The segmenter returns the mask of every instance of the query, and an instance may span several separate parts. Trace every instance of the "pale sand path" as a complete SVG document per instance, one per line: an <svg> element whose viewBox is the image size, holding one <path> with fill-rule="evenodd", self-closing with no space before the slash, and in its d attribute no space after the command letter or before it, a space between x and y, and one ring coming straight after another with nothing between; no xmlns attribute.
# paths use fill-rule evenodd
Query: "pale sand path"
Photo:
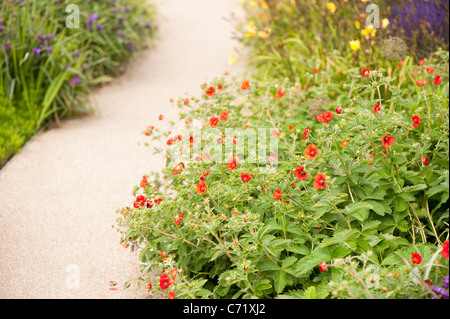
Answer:
<svg viewBox="0 0 450 319"><path fill-rule="evenodd" d="M132 64L125 75L91 95L97 115L89 117L64 121L62 128L49 130L34 137L0 172L0 298L145 298L145 292L122 288L123 283L137 274L136 258L119 244L120 236L112 227L117 217L115 210L132 202L132 187L138 184L143 175L162 167L164 163L152 156L151 150L137 144L146 138L140 133L149 125L160 124L157 119L160 114L165 114L166 118L177 119L176 108L171 108L168 100L189 92L197 94L203 81L223 74L225 70L237 70L240 65L228 66L228 58L237 44L231 37L234 25L222 19L232 12L242 14L237 0L158 0L157 4L162 18L156 47L146 52ZM80 279L78 288L70 288L67 283L76 273L75 269L79 270ZM110 280L118 282L118 291L110 291Z"/></svg>

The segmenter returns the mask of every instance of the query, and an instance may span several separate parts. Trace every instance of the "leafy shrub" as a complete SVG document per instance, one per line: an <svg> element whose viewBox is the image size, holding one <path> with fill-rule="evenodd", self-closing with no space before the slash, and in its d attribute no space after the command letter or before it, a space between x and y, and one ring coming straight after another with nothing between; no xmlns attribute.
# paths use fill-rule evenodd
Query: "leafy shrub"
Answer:
<svg viewBox="0 0 450 319"><path fill-rule="evenodd" d="M237 298L274 298L284 296L299 297L322 285L327 276L317 266L336 259L370 254L371 262L380 267L386 263L386 259L398 261L390 255L396 250L411 249L411 244L427 248L426 258L448 237L448 83L434 82L435 74L426 74L427 83L408 80L406 92L398 88L398 78L386 76L384 70L367 70L354 75L357 80L354 85L343 85L321 114L315 118L300 103L300 88L290 81L235 85L224 79L217 79L202 86L202 98L180 98L176 103L184 109L181 116L187 123L185 131L160 132L152 126L145 133L162 142L161 148L155 147L156 153L167 154L168 164L161 179L159 174L145 177L140 186L135 188L136 200L132 207L121 209L122 217L118 219L125 243L139 250L144 274L151 270L160 269L167 274L172 269L183 270L174 280L174 288L178 297ZM244 140L226 131L230 130L267 128L278 141L277 154L264 154L277 164L277 169L268 175L262 168L269 168L274 162L254 163L247 161L253 151ZM224 157L216 157L207 148L221 142ZM228 152L226 146L235 142L245 144L240 153ZM424 296L433 294L430 290L415 287L410 294ZM323 298L332 294L322 287L315 295ZM195 126L204 127L205 132L200 139L195 134ZM175 157L180 151L186 156L182 162ZM404 66L411 74L415 66ZM402 296L407 289L390 296ZM433 267L432 276L440 276Z"/></svg>
<svg viewBox="0 0 450 319"><path fill-rule="evenodd" d="M17 1L7 0L0 3L0 99L1 103L0 124L0 166L12 155L53 115L56 119L87 111L84 98L91 87L104 83L109 80L108 76L117 74L136 49L140 49L146 45L146 40L155 32L151 24L154 18L154 9L136 0L128 1L125 7L117 1L104 0L92 2L80 1ZM66 13L66 7L70 4L79 6L80 14L80 28L66 28L66 20L70 13Z"/></svg>

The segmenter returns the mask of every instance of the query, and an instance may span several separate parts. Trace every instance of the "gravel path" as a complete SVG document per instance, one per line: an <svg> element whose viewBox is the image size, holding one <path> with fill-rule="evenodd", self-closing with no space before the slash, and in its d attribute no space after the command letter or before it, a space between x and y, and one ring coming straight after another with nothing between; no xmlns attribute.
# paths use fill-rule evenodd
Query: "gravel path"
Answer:
<svg viewBox="0 0 450 319"><path fill-rule="evenodd" d="M141 133L147 125L158 124L158 114L164 114L167 119L177 119L176 108L171 108L168 100L190 92L196 93L204 80L222 75L225 70L233 72L239 68L239 64L230 67L227 60L237 44L231 37L234 25L223 19L233 12L241 14L238 0L158 0L157 5L161 17L159 37L156 41L156 47L143 53L118 80L92 94L93 107L97 111L93 116L63 121L62 128L50 130L35 136L0 172L0 299L18 298L53 299L66 298L145 298L145 287L141 290L123 288L124 282L136 276L138 268L136 256L120 245L120 236L112 226L117 218L116 209L131 203L133 186L138 185L142 176L163 166L164 162L153 157L149 148L137 145L146 139ZM117 290L110 290L110 281L118 282Z"/></svg>

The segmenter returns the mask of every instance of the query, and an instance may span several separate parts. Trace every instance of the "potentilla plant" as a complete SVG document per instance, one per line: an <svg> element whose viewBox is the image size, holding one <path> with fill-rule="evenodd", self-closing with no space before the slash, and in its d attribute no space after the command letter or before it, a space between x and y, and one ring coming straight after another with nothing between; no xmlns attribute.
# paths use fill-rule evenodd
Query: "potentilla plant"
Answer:
<svg viewBox="0 0 450 319"><path fill-rule="evenodd" d="M335 297L332 291L323 288L323 282L332 279L323 275L328 265L338 258L363 261L370 255L370 263L379 267L387 266L385 259L398 262L391 254L413 247L441 247L448 237L448 83L428 81L410 86L414 93L399 90L395 79L385 75L384 70L364 69L354 75L357 80L352 84L343 84L339 95L314 116L299 100L303 98L296 84L288 81L258 84L245 80L237 84L222 78L201 85L201 97L186 96L172 101L181 108L186 128L161 132L156 123L144 130L156 154L167 157L167 167L163 172L146 175L134 190L135 202L119 211L123 214L118 220L124 243L140 251L143 275L157 270L159 283L150 286L172 293L167 298L220 298ZM432 293L421 288L406 288L394 296L428 296ZM344 276L334 276L332 280L338 283ZM239 135L234 133L241 130L250 134ZM372 291L365 296L379 296Z"/></svg>

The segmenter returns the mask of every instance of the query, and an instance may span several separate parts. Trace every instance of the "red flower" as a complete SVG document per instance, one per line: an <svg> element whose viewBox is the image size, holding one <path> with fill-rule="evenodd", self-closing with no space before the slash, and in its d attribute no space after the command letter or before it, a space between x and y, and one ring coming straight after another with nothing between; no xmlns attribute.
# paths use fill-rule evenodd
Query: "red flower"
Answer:
<svg viewBox="0 0 450 319"><path fill-rule="evenodd" d="M188 105L189 104L189 100L187 97L184 101L184 105Z"/></svg>
<svg viewBox="0 0 450 319"><path fill-rule="evenodd" d="M162 260L165 261L167 259L167 255L165 251L161 251Z"/></svg>
<svg viewBox="0 0 450 319"><path fill-rule="evenodd" d="M168 298L169 299L175 299L175 293L176 292L172 291L170 293L169 291Z"/></svg>
<svg viewBox="0 0 450 319"><path fill-rule="evenodd" d="M441 252L442 256L447 259L449 259L449 241L445 241L443 244L443 250Z"/></svg>
<svg viewBox="0 0 450 319"><path fill-rule="evenodd" d="M377 103L374 104L373 112L376 114L378 114L381 110L380 105Z"/></svg>
<svg viewBox="0 0 450 319"><path fill-rule="evenodd" d="M214 95L216 91L214 87L210 87L205 93L206 95L210 97L214 96Z"/></svg>
<svg viewBox="0 0 450 319"><path fill-rule="evenodd" d="M427 73L430 74L434 73L436 71L432 68L430 67L427 67L426 70Z"/></svg>
<svg viewBox="0 0 450 319"><path fill-rule="evenodd" d="M147 208L152 208L153 206L153 204L151 200L147 200L146 205Z"/></svg>
<svg viewBox="0 0 450 319"><path fill-rule="evenodd" d="M280 135L279 131L275 129L271 130L271 135L275 137L279 137Z"/></svg>
<svg viewBox="0 0 450 319"><path fill-rule="evenodd" d="M307 146L305 150L305 156L308 160L312 160L313 159L319 154L319 150L316 145L312 144L311 144Z"/></svg>
<svg viewBox="0 0 450 319"><path fill-rule="evenodd" d="M414 253L411 255L412 263L415 264L420 264L422 262L422 258L420 254L416 253Z"/></svg>
<svg viewBox="0 0 450 319"><path fill-rule="evenodd" d="M250 174L241 174L241 180L246 183L250 181L252 177L251 176Z"/></svg>
<svg viewBox="0 0 450 319"><path fill-rule="evenodd" d="M230 160L227 164L227 169L230 171L232 171L236 169L237 167L237 163L235 159Z"/></svg>
<svg viewBox="0 0 450 319"><path fill-rule="evenodd" d="M297 179L301 180L305 180L307 177L307 172L305 171L303 166L299 166L295 171L294 173L297 178Z"/></svg>
<svg viewBox="0 0 450 319"><path fill-rule="evenodd" d="M148 180L147 180L146 176L143 176L143 178L141 182L140 183L140 187L142 188L146 188L148 184Z"/></svg>
<svg viewBox="0 0 450 319"><path fill-rule="evenodd" d="M178 226L182 225L181 224L181 222L182 218L178 216L177 216L174 221L176 222L174 223Z"/></svg>
<svg viewBox="0 0 450 319"><path fill-rule="evenodd" d="M144 132L144 133L146 136L150 136L155 128L154 126L148 126Z"/></svg>
<svg viewBox="0 0 450 319"><path fill-rule="evenodd" d="M335 112L338 114L340 114L342 111L342 107L340 106L336 108Z"/></svg>
<svg viewBox="0 0 450 319"><path fill-rule="evenodd" d="M182 218L184 216L183 212L181 212L177 215Z"/></svg>
<svg viewBox="0 0 450 319"><path fill-rule="evenodd" d="M433 285L431 281L428 279L424 280L424 282L430 286L432 286Z"/></svg>
<svg viewBox="0 0 450 319"><path fill-rule="evenodd" d="M152 285L150 281L147 286L147 293L150 292L151 288L152 288Z"/></svg>
<svg viewBox="0 0 450 319"><path fill-rule="evenodd" d="M145 196L143 195L138 195L136 199L134 205L135 208L140 207L144 207L146 204L147 200Z"/></svg>
<svg viewBox="0 0 450 319"><path fill-rule="evenodd" d="M227 110L225 110L221 113L220 118L220 120L223 121L227 120L229 114Z"/></svg>
<svg viewBox="0 0 450 319"><path fill-rule="evenodd" d="M276 162L278 159L276 155L274 154L269 156L268 157L268 161L269 163L274 162Z"/></svg>
<svg viewBox="0 0 450 319"><path fill-rule="evenodd" d="M428 83L426 79L422 79L417 81L416 80L416 85L420 87L426 85Z"/></svg>
<svg viewBox="0 0 450 319"><path fill-rule="evenodd" d="M314 179L314 187L318 190L320 190L326 188L326 176L322 173L318 174L317 174Z"/></svg>
<svg viewBox="0 0 450 319"><path fill-rule="evenodd" d="M341 146L343 147L347 147L348 145L348 143L346 139L343 139L342 143L341 141Z"/></svg>
<svg viewBox="0 0 450 319"><path fill-rule="evenodd" d="M421 66L425 63L426 59L423 59L419 61L419 65Z"/></svg>
<svg viewBox="0 0 450 319"><path fill-rule="evenodd" d="M244 80L242 83L241 88L243 90L247 90L250 86L250 82L248 80Z"/></svg>
<svg viewBox="0 0 450 319"><path fill-rule="evenodd" d="M165 290L165 289L169 288L170 284L170 277L166 274L164 274L160 276L160 285L161 289Z"/></svg>
<svg viewBox="0 0 450 319"><path fill-rule="evenodd" d="M161 195L160 197L159 197L155 199L154 198L154 202L157 204L160 204L162 202L163 198Z"/></svg>
<svg viewBox="0 0 450 319"><path fill-rule="evenodd" d="M317 115L316 119L321 122L323 123L327 123L330 122L333 118L333 113L328 111L329 112L327 112Z"/></svg>
<svg viewBox="0 0 450 319"><path fill-rule="evenodd" d="M282 90L283 89L279 89L277 92L277 96L279 99L283 98L285 94Z"/></svg>
<svg viewBox="0 0 450 319"><path fill-rule="evenodd" d="M319 265L319 269L322 273L323 272L327 270L327 266L324 262L320 262Z"/></svg>
<svg viewBox="0 0 450 319"><path fill-rule="evenodd" d="M163 120L164 118L163 114L162 116L161 114L159 117L159 120Z"/></svg>
<svg viewBox="0 0 450 319"><path fill-rule="evenodd" d="M172 279L175 279L177 275L177 270L178 269L174 268L170 271L170 275Z"/></svg>
<svg viewBox="0 0 450 319"><path fill-rule="evenodd" d="M206 192L207 188L207 186L205 182L199 182L197 185L196 190L198 194L204 194Z"/></svg>
<svg viewBox="0 0 450 319"><path fill-rule="evenodd" d="M319 73L319 69L318 68L314 68L313 71L313 73L318 74Z"/></svg>
<svg viewBox="0 0 450 319"><path fill-rule="evenodd" d="M219 122L219 118L215 117L211 117L209 121L209 122L212 128L213 127L217 127Z"/></svg>
<svg viewBox="0 0 450 319"><path fill-rule="evenodd" d="M388 148L394 144L395 139L396 138L392 136L388 136L389 133L386 133L382 138L382 142L384 147L387 148Z"/></svg>
<svg viewBox="0 0 450 319"><path fill-rule="evenodd" d="M121 244L124 248L128 248L129 247L125 242L121 242Z"/></svg>
<svg viewBox="0 0 450 319"><path fill-rule="evenodd" d="M173 172L173 175L177 175L181 170L185 168L185 167L184 163L180 163L174 168Z"/></svg>
<svg viewBox="0 0 450 319"><path fill-rule="evenodd" d="M419 116L415 115L412 118L413 127L416 128L420 126L420 124L421 118Z"/></svg>
<svg viewBox="0 0 450 319"><path fill-rule="evenodd" d="M274 195L273 193L273 198L277 200L280 200L282 197L282 191L280 190L275 190Z"/></svg>
<svg viewBox="0 0 450 319"><path fill-rule="evenodd" d="M288 128L291 132L294 128L294 126L293 125L289 125Z"/></svg>
<svg viewBox="0 0 450 319"><path fill-rule="evenodd" d="M302 138L303 140L307 140L308 139L308 135L311 130L310 127L307 127L304 131Z"/></svg>
<svg viewBox="0 0 450 319"><path fill-rule="evenodd" d="M363 69L361 73L362 75L368 78L370 77L370 70L368 69Z"/></svg>
<svg viewBox="0 0 450 319"><path fill-rule="evenodd" d="M437 75L434 80L434 84L437 85L439 85L441 82L441 76L439 75Z"/></svg>

